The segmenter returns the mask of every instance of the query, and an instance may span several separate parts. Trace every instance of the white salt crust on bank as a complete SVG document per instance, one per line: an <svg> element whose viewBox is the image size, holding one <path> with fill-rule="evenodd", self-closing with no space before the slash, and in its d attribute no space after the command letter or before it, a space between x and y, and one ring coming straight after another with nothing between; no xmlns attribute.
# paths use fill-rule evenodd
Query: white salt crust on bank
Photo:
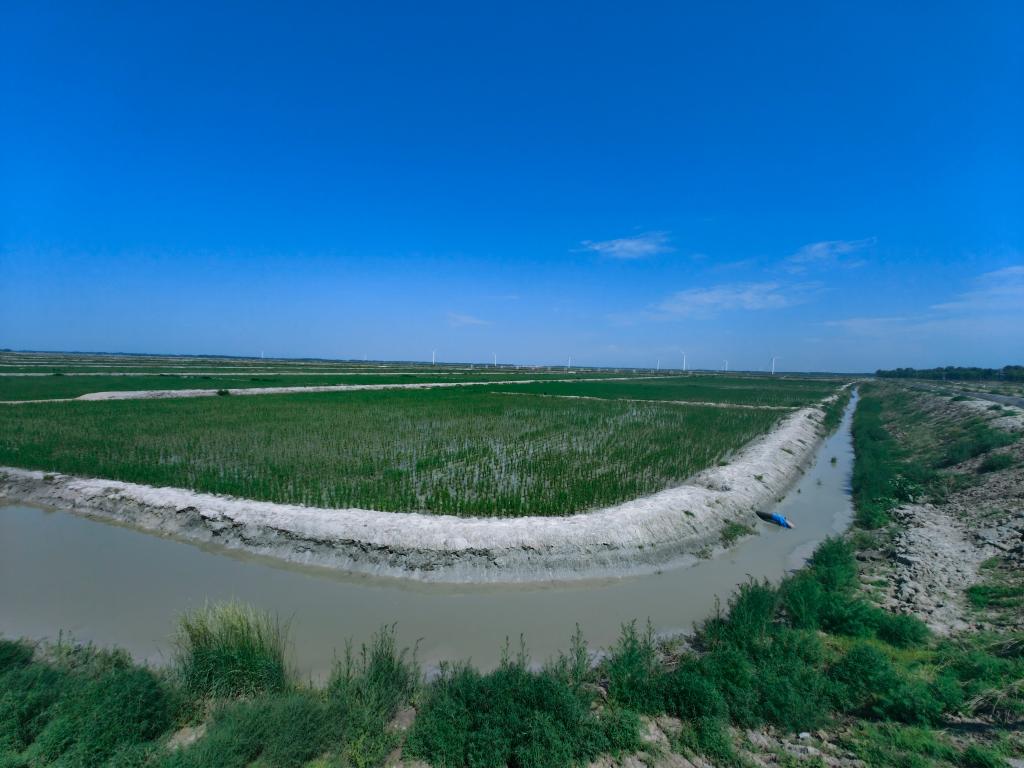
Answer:
<svg viewBox="0 0 1024 768"><path fill-rule="evenodd" d="M562 517L472 518L416 513L397 513L354 508L330 509L257 501L193 491L0 467L0 499L37 504L118 522L189 541L209 543L293 562L354 572L434 582L539 582L583 579L651 570L671 560L695 559L698 553L719 544L721 530L728 521L755 522L754 512L776 504L813 455L822 437L823 408L810 406L784 417L773 431L743 447L728 465L709 468L680 486L598 510Z"/></svg>

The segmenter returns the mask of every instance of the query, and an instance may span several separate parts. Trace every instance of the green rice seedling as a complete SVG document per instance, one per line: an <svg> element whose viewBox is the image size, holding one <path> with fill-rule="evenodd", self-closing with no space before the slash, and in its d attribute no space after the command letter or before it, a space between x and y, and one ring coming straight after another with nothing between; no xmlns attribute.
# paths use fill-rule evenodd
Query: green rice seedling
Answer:
<svg viewBox="0 0 1024 768"><path fill-rule="evenodd" d="M185 687L193 696L206 697L250 696L257 693L283 691L290 685L286 657L288 627L275 618L250 606L230 602L210 604L181 616L175 640L177 670Z"/></svg>

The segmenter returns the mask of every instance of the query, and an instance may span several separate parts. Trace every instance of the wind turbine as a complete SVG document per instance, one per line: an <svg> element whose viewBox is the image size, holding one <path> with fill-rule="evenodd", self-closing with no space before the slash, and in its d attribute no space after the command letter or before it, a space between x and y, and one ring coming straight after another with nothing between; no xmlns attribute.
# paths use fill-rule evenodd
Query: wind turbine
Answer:
<svg viewBox="0 0 1024 768"><path fill-rule="evenodd" d="M657 359L657 363L656 370L659 371L660 371L660 359L661 358Z"/></svg>
<svg viewBox="0 0 1024 768"><path fill-rule="evenodd" d="M728 372L728 361L727 359L723 361L724 363L724 371L727 372Z"/></svg>
<svg viewBox="0 0 1024 768"><path fill-rule="evenodd" d="M683 372L686 372L687 368L686 355L685 351L681 351L682 359L682 368Z"/></svg>
<svg viewBox="0 0 1024 768"><path fill-rule="evenodd" d="M492 353L493 357L493 367L497 368L496 359L496 353Z"/></svg>
<svg viewBox="0 0 1024 768"><path fill-rule="evenodd" d="M568 360L567 371L572 368L572 359L571 354L568 356Z"/></svg>
<svg viewBox="0 0 1024 768"><path fill-rule="evenodd" d="M432 366L436 366L436 354L437 350L436 349L432 351Z"/></svg>
<svg viewBox="0 0 1024 768"><path fill-rule="evenodd" d="M772 356L771 361L771 375L775 375L775 366L776 360L779 359L775 356Z"/></svg>

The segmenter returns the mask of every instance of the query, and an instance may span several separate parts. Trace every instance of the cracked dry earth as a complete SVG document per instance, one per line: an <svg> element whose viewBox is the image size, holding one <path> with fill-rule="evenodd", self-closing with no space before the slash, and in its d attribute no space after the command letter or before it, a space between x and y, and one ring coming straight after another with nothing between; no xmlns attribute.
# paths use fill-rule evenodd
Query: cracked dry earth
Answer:
<svg viewBox="0 0 1024 768"><path fill-rule="evenodd" d="M986 629L985 624L971 617L966 604L965 590L980 580L979 569L982 563L994 556L1006 558L1014 566L1024 569L1024 469L1018 467L981 475L976 485L953 494L942 504L907 504L893 511L900 528L892 543L892 560L879 567L889 583L881 604L890 610L917 615L940 635L971 629ZM968 461L958 470L975 474L981 458ZM1019 444L1010 451L1019 463L1024 457L1024 451Z"/></svg>

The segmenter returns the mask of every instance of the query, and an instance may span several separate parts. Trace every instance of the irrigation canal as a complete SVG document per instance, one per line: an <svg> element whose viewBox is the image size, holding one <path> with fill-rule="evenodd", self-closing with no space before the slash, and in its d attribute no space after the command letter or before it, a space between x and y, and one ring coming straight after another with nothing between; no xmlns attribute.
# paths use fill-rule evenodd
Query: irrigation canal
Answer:
<svg viewBox="0 0 1024 768"><path fill-rule="evenodd" d="M742 538L733 548L689 567L667 567L656 573L590 582L541 585L427 585L300 568L277 561L200 547L63 512L18 505L0 506L0 636L56 639L60 632L77 640L124 647L136 657L159 664L169 659L176 616L209 600L236 599L252 603L290 621L296 667L304 677L323 678L349 638L358 645L383 625L396 623L400 640L410 646L418 642L417 658L428 668L443 660L470 659L483 668L496 665L507 637L516 649L521 634L534 661L543 661L566 647L577 623L593 648L613 643L623 622L649 619L659 631L686 630L715 611L716 597L724 602L737 585L752 577L776 580L803 563L819 541L846 528L853 517L849 485L853 460L850 426L856 394L838 430L823 443L812 465L775 509L796 524L793 531L758 522L758 535Z"/></svg>

